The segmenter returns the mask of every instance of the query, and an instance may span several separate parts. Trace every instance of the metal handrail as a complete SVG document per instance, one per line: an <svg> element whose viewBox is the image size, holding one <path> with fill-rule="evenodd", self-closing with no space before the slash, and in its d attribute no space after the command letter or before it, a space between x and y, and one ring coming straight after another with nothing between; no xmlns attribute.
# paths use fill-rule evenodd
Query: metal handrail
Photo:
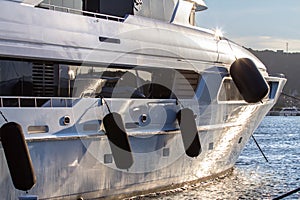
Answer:
<svg viewBox="0 0 300 200"><path fill-rule="evenodd" d="M53 101L57 100L64 101L64 105L66 106L57 106L59 107L70 107L68 103L68 101L74 101L80 98L65 97L61 98L62 97L27 97L9 96L1 96L0 99L0 107L41 107L39 106L38 105L38 100L48 100L49 102L48 106L46 107L57 107L55 106L53 106ZM17 103L17 105L12 106L8 106L4 105L4 102L2 101L6 99L12 99L16 101ZM25 100L33 100L34 102L34 106L22 106L22 105Z"/></svg>
<svg viewBox="0 0 300 200"><path fill-rule="evenodd" d="M108 20L112 20L120 22L122 22L126 19L124 18L115 16L104 14L97 13L86 11L76 9L72 8L65 7L48 4L44 3L40 3L38 7L45 8L49 8L51 10L60 11L70 13L72 13L77 14L75 13L81 14L85 14L89 16L95 17L96 18L100 18Z"/></svg>

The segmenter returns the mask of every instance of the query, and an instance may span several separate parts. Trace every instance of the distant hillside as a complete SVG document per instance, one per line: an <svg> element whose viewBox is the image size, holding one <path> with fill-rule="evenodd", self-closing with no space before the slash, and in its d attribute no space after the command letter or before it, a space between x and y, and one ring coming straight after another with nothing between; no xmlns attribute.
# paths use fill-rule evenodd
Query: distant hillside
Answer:
<svg viewBox="0 0 300 200"><path fill-rule="evenodd" d="M269 74L276 74L280 73L284 74L287 79L288 80L286 86L285 84L284 92L290 95L295 96L300 96L300 53L285 53L282 51L278 51L276 52L268 50L260 51L249 49L252 53L260 59L266 66L268 70ZM300 105L300 102L292 102L293 105ZM283 106L292 106L292 105L288 105L286 104Z"/></svg>

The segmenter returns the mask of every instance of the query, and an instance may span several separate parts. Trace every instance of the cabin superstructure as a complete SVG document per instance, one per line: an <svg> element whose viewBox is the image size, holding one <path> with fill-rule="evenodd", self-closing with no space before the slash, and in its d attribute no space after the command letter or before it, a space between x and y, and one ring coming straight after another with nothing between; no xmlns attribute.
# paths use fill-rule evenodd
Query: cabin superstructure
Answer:
<svg viewBox="0 0 300 200"><path fill-rule="evenodd" d="M104 0L23 0L19 0L19 2L29 5L63 11L67 11L69 9L71 12L80 14L80 10L82 13L81 14L89 15L88 12L95 13L124 18L128 15L133 15L145 17L160 20L166 22L170 22L179 24L184 25L195 25L195 12L201 11L207 9L206 3L202 0L112 0L108 1Z"/></svg>

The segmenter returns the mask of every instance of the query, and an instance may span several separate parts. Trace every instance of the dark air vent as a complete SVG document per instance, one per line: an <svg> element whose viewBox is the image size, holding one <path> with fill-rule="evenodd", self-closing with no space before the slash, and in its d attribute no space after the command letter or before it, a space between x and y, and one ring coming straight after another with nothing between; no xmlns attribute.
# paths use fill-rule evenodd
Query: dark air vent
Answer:
<svg viewBox="0 0 300 200"><path fill-rule="evenodd" d="M199 78L199 74L193 71L183 70L178 70L178 71L181 75L175 78L175 81L174 90L177 97L178 98L193 98L194 95L197 87L198 85Z"/></svg>
<svg viewBox="0 0 300 200"><path fill-rule="evenodd" d="M37 63L33 63L32 74L34 95L37 96L44 96L51 97L56 96L56 90L55 83L57 82L56 79L58 79L57 72L55 69L54 65L50 65Z"/></svg>

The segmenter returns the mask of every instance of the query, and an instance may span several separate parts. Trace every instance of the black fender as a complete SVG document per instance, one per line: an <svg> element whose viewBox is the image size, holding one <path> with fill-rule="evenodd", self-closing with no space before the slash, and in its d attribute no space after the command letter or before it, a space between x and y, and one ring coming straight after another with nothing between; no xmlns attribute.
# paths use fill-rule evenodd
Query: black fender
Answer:
<svg viewBox="0 0 300 200"><path fill-rule="evenodd" d="M15 188L20 190L27 191L31 189L36 183L36 178L35 174L28 148L22 129L20 125L14 122L8 122L1 127L0 132L1 140L11 177Z"/></svg>
<svg viewBox="0 0 300 200"><path fill-rule="evenodd" d="M240 58L233 62L230 68L230 74L234 82L245 101L249 103L256 103L260 101L268 94L269 88L267 83L257 68L255 64L251 59L247 58Z"/></svg>
<svg viewBox="0 0 300 200"><path fill-rule="evenodd" d="M113 112L108 114L103 118L103 122L109 142L114 160L116 165L119 169L127 169L131 167L133 163L133 158L131 148L129 142L128 136L125 130L124 124L121 115Z"/></svg>
<svg viewBox="0 0 300 200"><path fill-rule="evenodd" d="M202 150L197 128L195 120L193 111L191 109L187 108L182 108L184 109L179 110L177 114L177 119L180 127L181 133L182 138L185 150L185 153L190 157L196 157L200 154Z"/></svg>

